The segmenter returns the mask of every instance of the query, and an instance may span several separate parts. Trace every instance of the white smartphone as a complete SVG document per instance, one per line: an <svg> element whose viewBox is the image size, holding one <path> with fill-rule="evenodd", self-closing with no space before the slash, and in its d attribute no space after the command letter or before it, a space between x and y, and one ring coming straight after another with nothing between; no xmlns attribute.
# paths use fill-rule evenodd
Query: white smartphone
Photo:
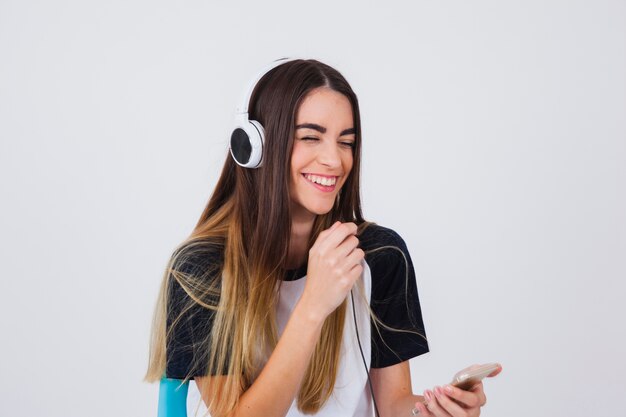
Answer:
<svg viewBox="0 0 626 417"><path fill-rule="evenodd" d="M500 365L496 363L491 363L478 366L475 368L467 368L455 374L451 383L450 384L464 390L470 390L475 384L479 382L484 378L498 369Z"/></svg>

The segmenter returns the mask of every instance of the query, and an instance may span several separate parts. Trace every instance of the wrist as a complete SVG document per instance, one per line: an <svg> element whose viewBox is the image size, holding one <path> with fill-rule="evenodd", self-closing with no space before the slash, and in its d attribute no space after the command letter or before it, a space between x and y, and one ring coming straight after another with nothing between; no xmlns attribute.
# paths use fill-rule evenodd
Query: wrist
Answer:
<svg viewBox="0 0 626 417"><path fill-rule="evenodd" d="M317 327L321 328L327 316L326 314L325 314L313 305L303 296L300 299L295 306L293 311L292 316L298 317L299 320L304 322L303 324L317 328Z"/></svg>
<svg viewBox="0 0 626 417"><path fill-rule="evenodd" d="M392 405L392 409L389 415L398 416L411 416L415 415L413 410L416 410L415 404L418 402L424 402L424 397L420 396L411 393L407 393L404 395L396 398Z"/></svg>

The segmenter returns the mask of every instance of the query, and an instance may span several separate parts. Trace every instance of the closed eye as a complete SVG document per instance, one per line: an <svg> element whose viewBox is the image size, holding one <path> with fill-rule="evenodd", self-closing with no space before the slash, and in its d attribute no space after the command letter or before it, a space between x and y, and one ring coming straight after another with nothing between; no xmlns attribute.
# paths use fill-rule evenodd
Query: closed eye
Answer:
<svg viewBox="0 0 626 417"><path fill-rule="evenodd" d="M353 149L355 146L355 141L338 141L339 145L345 148L348 148ZM319 142L321 138L313 137L303 137L299 139L302 141L309 142Z"/></svg>

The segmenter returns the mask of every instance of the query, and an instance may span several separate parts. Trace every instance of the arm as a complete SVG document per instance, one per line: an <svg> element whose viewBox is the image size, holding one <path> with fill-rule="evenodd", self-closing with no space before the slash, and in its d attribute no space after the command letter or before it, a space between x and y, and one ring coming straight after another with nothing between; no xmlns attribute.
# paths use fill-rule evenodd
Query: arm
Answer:
<svg viewBox="0 0 626 417"><path fill-rule="evenodd" d="M370 375L374 393L380 415L386 417L411 416L416 402L423 402L423 397L413 394L409 364L409 359L428 352L428 348L418 295L416 278L410 254L404 240L393 230L378 226L368 230L362 237L366 245L375 249L383 247L383 250L371 251L367 258L372 272L372 285L370 305L374 314L380 321L393 329L402 329L407 331L399 332L389 330L383 326L376 326L372 320L371 332L372 342L372 354Z"/></svg>
<svg viewBox="0 0 626 417"><path fill-rule="evenodd" d="M385 416L393 417L412 416L411 412L417 402L423 402L424 397L412 394L410 370L408 360L391 366L381 368L372 368L370 372L370 376L375 397L380 415Z"/></svg>
<svg viewBox="0 0 626 417"><path fill-rule="evenodd" d="M317 341L320 335L323 319L309 312L311 311L302 300L297 304L277 345L259 376L249 389L242 394L239 405L231 416L285 416L288 410L296 396ZM206 404L210 403L204 388L209 384L219 383L226 376L214 376L212 377L195 377L196 382Z"/></svg>
<svg viewBox="0 0 626 417"><path fill-rule="evenodd" d="M241 394L237 407L230 413L228 417L253 416L285 416L298 392L313 352L321 333L322 326L327 316L341 304L356 281L360 277L363 270L361 264L364 254L362 250L357 248L358 240L354 235L357 229L353 223L342 224L338 222L332 227L321 233L309 253L309 263L304 291L267 363L257 378L247 390ZM195 378L205 403L209 403L207 387L219 383L226 376L212 376Z"/></svg>

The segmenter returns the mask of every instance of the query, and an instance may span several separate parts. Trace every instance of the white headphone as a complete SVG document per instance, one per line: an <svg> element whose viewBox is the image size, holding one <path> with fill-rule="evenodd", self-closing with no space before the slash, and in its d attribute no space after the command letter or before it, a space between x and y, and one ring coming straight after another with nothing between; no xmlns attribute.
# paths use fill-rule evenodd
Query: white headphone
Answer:
<svg viewBox="0 0 626 417"><path fill-rule="evenodd" d="M268 72L274 68L287 62L299 59L297 58L282 58L274 61L260 71L250 82L236 110L235 123L231 134L230 143L230 151L231 155L237 164L243 167L250 168L256 168L261 166L263 157L264 133L264 127L257 121L253 120L249 120L248 111L249 102L253 91L259 80Z"/></svg>

